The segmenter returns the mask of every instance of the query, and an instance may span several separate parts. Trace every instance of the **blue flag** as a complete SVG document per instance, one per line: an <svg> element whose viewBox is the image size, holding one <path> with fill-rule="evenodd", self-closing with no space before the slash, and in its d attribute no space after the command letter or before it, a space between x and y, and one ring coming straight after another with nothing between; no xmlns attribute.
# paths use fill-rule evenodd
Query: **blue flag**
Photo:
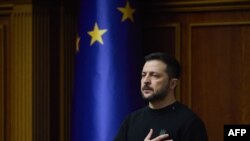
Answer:
<svg viewBox="0 0 250 141"><path fill-rule="evenodd" d="M139 14L135 1L129 0L81 0L80 19L78 43L79 45L77 50L76 58L75 89L73 97L72 122L72 132L71 136L73 141L112 141L118 131L123 119L125 118L128 113L144 105L140 93L140 81L143 58L143 53L141 43L139 23Z"/></svg>

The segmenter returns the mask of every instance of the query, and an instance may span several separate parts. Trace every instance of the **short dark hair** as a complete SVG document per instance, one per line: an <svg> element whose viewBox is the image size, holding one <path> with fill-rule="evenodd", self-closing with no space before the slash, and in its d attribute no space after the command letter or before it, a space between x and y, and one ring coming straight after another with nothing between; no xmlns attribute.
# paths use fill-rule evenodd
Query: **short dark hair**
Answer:
<svg viewBox="0 0 250 141"><path fill-rule="evenodd" d="M152 53L146 56L145 55L145 60L146 62L152 60L159 60L166 64L167 67L166 72L170 77L171 78L175 78L179 79L181 74L181 68L180 64L177 59L173 56L170 55L166 53L160 52L156 52L158 53Z"/></svg>

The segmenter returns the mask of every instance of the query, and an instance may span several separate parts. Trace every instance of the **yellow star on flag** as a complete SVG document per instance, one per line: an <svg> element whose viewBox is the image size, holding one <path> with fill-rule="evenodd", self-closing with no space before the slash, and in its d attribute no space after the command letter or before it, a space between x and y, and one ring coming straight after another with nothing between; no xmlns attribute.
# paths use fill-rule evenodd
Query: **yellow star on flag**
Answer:
<svg viewBox="0 0 250 141"><path fill-rule="evenodd" d="M126 4L126 6L122 8L116 8L123 14L122 21L122 22L126 20L127 19L129 19L133 22L134 21L133 16L133 14L136 10L130 7L129 1L127 1Z"/></svg>
<svg viewBox="0 0 250 141"><path fill-rule="evenodd" d="M94 28L93 30L88 32L88 33L91 37L91 41L90 46L94 44L94 43L98 41L99 43L104 44L102 38L102 36L106 31L107 33L107 29L99 29L98 25L99 24L95 23Z"/></svg>

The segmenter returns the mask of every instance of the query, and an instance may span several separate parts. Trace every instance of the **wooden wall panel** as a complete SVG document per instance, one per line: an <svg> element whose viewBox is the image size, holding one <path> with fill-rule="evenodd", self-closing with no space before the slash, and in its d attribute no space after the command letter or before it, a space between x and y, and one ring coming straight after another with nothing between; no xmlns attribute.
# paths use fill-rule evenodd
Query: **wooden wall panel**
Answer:
<svg viewBox="0 0 250 141"><path fill-rule="evenodd" d="M0 123L0 141L27 141L31 140L40 141L48 141L53 140L70 141L70 117L71 97L73 86L73 73L74 67L75 45L77 15L76 13L77 9L75 4L77 0L59 0L53 1L45 0L18 0L8 1L2 0L0 4L0 19L1 47L0 53L1 57L0 62ZM4 49L2 39L7 39L4 43Z"/></svg>
<svg viewBox="0 0 250 141"><path fill-rule="evenodd" d="M8 125L10 129L9 132L8 141L17 141L15 140L24 141L32 141L32 23L32 15L31 11L32 9L30 5L19 5L14 8L11 17L11 31L12 39L11 37L12 43L11 48L7 49L11 58L8 64L10 68L8 73L9 73L10 78L8 78L10 82L10 87L11 89L8 97L9 99L9 103L10 108L9 109L10 115L9 117L10 125Z"/></svg>
<svg viewBox="0 0 250 141"><path fill-rule="evenodd" d="M223 23L201 24L203 25L195 24L191 24L191 31L190 35L191 39L191 61L189 66L191 67L191 105L192 109L202 116L205 121L210 136L210 140L217 141L223 140L223 124L242 124L250 123L250 106L247 101L250 101L250 97L248 94L250 91L250 47L250 22L245 22L243 23Z"/></svg>
<svg viewBox="0 0 250 141"><path fill-rule="evenodd" d="M11 15L9 11L13 8L9 5L3 5L5 6L0 6L0 140L2 141L6 141L7 137L8 139L8 134L7 134L9 130L8 125L10 125L9 118L10 112L9 107L9 91L10 89L8 83L9 85L8 77L9 76L8 69L9 71L8 64L7 66L9 60L8 49L10 49L10 23Z"/></svg>
<svg viewBox="0 0 250 141"><path fill-rule="evenodd" d="M60 71L61 69L60 76L60 141L70 141L71 139L71 123L70 125L71 117L71 102L73 93L74 75L75 60L76 46L77 29L76 26L77 17L73 12L72 14L72 9L67 9L71 7L66 7L62 12L62 21L61 19L63 33L61 34L60 57L61 57L60 62Z"/></svg>
<svg viewBox="0 0 250 141"><path fill-rule="evenodd" d="M234 0L230 1L179 1L168 1L160 0L156 2L148 0L145 4L144 21L149 27L157 24L166 25L173 23L179 23L180 27L180 61L183 69L183 73L181 78L180 95L181 102L187 105L198 114L205 123L210 141L223 141L223 128L224 124L250 124L250 104L246 101L250 101L250 96L247 95L250 93L250 65L249 61L250 47L250 1L245 0L239 1ZM171 40L176 40L173 34L169 31L150 28L145 28L145 32L151 33L146 35L148 40L156 38L161 47L155 46L150 48L148 52L161 50L167 52L170 50L175 50L171 44ZM165 43L170 40L169 44Z"/></svg>
<svg viewBox="0 0 250 141"><path fill-rule="evenodd" d="M33 140L38 141L50 141L50 101L50 88L51 90L50 83L50 28L50 17L48 8L44 7L43 9L34 7L33 16L33 43L32 41L33 47L33 84L33 112L32 110L33 118Z"/></svg>

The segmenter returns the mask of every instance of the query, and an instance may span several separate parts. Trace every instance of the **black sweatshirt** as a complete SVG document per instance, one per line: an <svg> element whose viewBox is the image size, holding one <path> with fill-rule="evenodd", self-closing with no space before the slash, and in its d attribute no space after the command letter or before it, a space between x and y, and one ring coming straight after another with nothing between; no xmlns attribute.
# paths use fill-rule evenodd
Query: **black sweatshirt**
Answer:
<svg viewBox="0 0 250 141"><path fill-rule="evenodd" d="M124 120L122 125L114 141L143 141L151 129L153 129L153 134L152 139L164 133L169 134L170 138L174 141L206 141L208 140L206 131L205 127L203 123L198 116L187 107L179 102L176 102L164 108L154 110L149 108L148 106L141 109L132 113Z"/></svg>

